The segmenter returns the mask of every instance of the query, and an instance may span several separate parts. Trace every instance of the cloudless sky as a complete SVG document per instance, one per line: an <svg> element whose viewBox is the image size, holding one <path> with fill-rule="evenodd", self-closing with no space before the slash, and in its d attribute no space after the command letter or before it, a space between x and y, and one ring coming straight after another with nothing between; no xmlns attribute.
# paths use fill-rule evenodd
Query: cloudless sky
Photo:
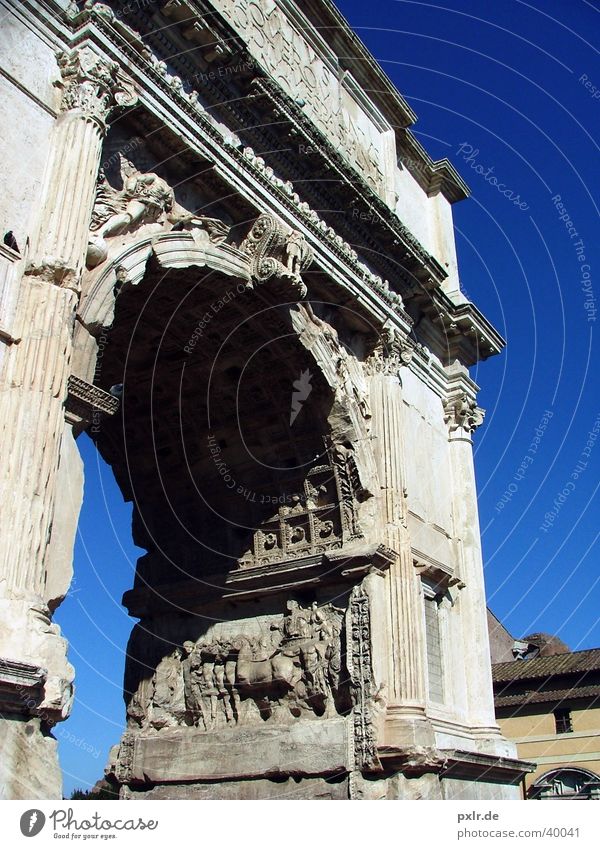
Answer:
<svg viewBox="0 0 600 849"><path fill-rule="evenodd" d="M497 4L451 0L437 4L400 0L340 1L337 5L418 115L415 134L434 158L449 158L471 187L473 197L454 206L457 244L463 289L508 341L506 351L472 369L487 419L476 435L476 465L487 590L490 607L517 638L538 630L558 634L573 650L600 646L599 601L599 527L600 402L596 321L590 320L600 298L600 253L598 235L598 130L600 119L600 66L597 48L600 20L599 5L582 0L500 0ZM74 787L88 787L101 777L110 745L118 742L124 723L122 680L126 642L133 623L120 605L121 594L132 585L137 555L130 532L131 507L124 503L111 473L85 435L79 440L86 468L85 496L75 554L75 583L56 617L70 643L70 657L77 670L77 693L72 717L57 728L67 796ZM572 239L553 199L558 194L578 234ZM520 200L521 208L488 181L491 174ZM585 260L579 261L575 245L581 238Z"/></svg>

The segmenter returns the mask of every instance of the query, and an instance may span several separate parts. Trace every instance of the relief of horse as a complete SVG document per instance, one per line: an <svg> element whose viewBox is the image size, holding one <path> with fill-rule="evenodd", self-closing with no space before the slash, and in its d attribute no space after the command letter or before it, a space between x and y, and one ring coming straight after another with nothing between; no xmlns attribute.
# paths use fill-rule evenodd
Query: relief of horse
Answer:
<svg viewBox="0 0 600 849"><path fill-rule="evenodd" d="M227 682L233 688L251 689L257 687L264 688L273 685L292 691L302 678L302 669L297 656L280 653L276 653L264 659L255 660L251 642L245 637L237 637L232 644L232 653L225 666ZM235 657L235 664L231 661Z"/></svg>

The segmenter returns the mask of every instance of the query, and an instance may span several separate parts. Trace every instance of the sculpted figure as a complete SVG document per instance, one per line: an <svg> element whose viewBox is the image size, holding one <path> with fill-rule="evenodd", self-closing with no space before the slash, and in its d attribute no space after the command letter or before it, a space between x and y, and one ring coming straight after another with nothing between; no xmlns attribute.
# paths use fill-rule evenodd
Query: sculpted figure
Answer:
<svg viewBox="0 0 600 849"><path fill-rule="evenodd" d="M92 218L91 231L86 260L88 268L93 268L105 260L108 254L108 246L106 238L118 235L147 223L156 223L166 213L172 210L174 202L174 194L167 182L154 173L142 173L129 161L119 153L121 175L124 187L119 191L112 187L101 171Z"/></svg>
<svg viewBox="0 0 600 849"><path fill-rule="evenodd" d="M313 637L323 641L329 641L333 636L333 629L323 611L319 609L316 601L312 603L311 609L310 620Z"/></svg>
<svg viewBox="0 0 600 849"><path fill-rule="evenodd" d="M308 611L303 610L295 600L290 600L287 605L288 609L288 613L284 618L283 630L286 640L305 639L312 637Z"/></svg>
<svg viewBox="0 0 600 849"><path fill-rule="evenodd" d="M201 683L202 679L201 660L195 645L192 641L186 641L183 645L182 674L183 674L184 692L186 710L194 725L203 725L204 715L201 694Z"/></svg>
<svg viewBox="0 0 600 849"><path fill-rule="evenodd" d="M119 153L123 188L119 190L113 189L101 171L92 218L87 258L88 268L93 268L105 260L108 254L108 246L106 239L134 230L145 224L162 223L171 224L174 231L189 230L196 243L207 241L220 245L227 238L230 228L221 220L189 212L175 202L173 190L165 180L153 172L143 173Z"/></svg>
<svg viewBox="0 0 600 849"><path fill-rule="evenodd" d="M286 267L289 273L295 277L299 278L303 259L307 251L306 243L302 234L296 230L292 230L287 238L286 247Z"/></svg>
<svg viewBox="0 0 600 849"><path fill-rule="evenodd" d="M152 698L152 716L151 723L155 728L159 728L176 725L182 718L185 711L184 690L184 684L181 672L181 651L177 648L173 654L163 658L157 666L154 676L154 690Z"/></svg>
<svg viewBox="0 0 600 849"><path fill-rule="evenodd" d="M98 237L103 238L121 234L127 229L134 228L142 224L157 221L163 213L171 210L174 202L173 190L164 180L154 173L142 173L120 154L123 189L118 194L119 205L124 205L124 210L116 212L97 228Z"/></svg>

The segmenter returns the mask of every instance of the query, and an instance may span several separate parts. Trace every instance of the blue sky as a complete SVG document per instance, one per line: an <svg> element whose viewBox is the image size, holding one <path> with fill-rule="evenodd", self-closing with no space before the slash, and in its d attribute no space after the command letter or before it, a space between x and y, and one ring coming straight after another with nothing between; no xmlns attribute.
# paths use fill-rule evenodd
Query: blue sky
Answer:
<svg viewBox="0 0 600 849"><path fill-rule="evenodd" d="M434 158L448 157L470 185L473 197L454 206L461 279L466 292L508 341L506 352L473 369L487 419L476 435L476 461L487 588L490 606L516 637L540 630L558 634L574 649L600 646L599 598L598 486L600 454L600 401L595 313L600 295L597 198L599 177L597 138L600 119L600 65L595 47L600 20L598 9L584 0L537 0L537 5L510 0L495 4L454 0L438 4L385 0L362 3L341 1L337 4L420 118L413 130ZM77 670L77 693L72 719L56 728L65 776L65 793L101 778L109 746L118 741L123 725L122 679L125 644L133 623L120 606L121 595L132 583L137 552L130 539L130 505L125 505L110 472L85 436L79 440L86 467L86 491L75 554L75 583L57 618L70 642L70 657ZM490 179L493 175L505 187L503 195Z"/></svg>

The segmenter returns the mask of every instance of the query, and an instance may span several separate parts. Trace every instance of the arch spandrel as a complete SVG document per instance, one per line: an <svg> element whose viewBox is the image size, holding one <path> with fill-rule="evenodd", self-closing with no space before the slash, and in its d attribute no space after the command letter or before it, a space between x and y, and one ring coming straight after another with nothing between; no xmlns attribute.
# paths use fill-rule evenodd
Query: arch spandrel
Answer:
<svg viewBox="0 0 600 849"><path fill-rule="evenodd" d="M148 262L152 259L166 269L195 267L215 272L228 278L234 278L242 284L251 285L250 264L249 258L233 246L225 244L213 244L204 231L194 232L161 232L157 234L137 234L127 243L113 247L106 261L98 268L85 273L82 284L82 295L77 314L78 321L74 336L75 351L72 370L74 374L93 383L97 354L96 339L113 324L116 293L124 282L138 286L143 279Z"/></svg>

